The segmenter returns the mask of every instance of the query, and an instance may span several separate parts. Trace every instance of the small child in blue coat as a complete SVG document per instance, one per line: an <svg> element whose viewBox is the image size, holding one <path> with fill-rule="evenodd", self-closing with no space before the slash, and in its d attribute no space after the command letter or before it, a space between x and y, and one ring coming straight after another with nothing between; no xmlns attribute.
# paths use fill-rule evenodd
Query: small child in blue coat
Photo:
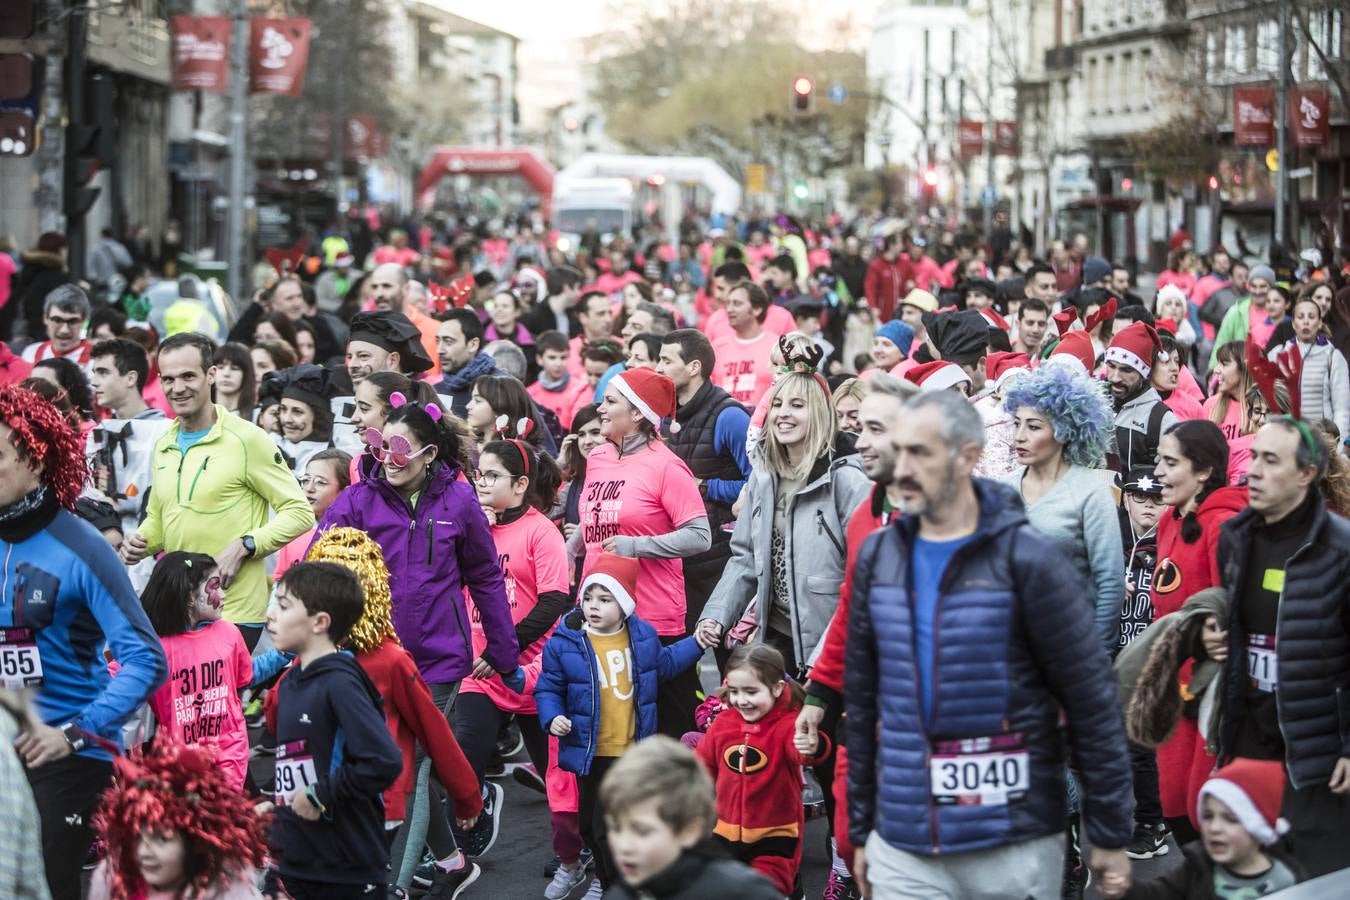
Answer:
<svg viewBox="0 0 1350 900"><path fill-rule="evenodd" d="M606 839L604 816L598 800L601 781L615 760L636 742L656 732L658 684L695 665L706 648L695 635L664 648L652 626L634 615L638 560L602 552L579 588L580 606L563 617L544 649L541 673L534 691L541 725L559 739L558 766L577 775L580 834L595 856L598 884L607 888L617 877Z"/></svg>

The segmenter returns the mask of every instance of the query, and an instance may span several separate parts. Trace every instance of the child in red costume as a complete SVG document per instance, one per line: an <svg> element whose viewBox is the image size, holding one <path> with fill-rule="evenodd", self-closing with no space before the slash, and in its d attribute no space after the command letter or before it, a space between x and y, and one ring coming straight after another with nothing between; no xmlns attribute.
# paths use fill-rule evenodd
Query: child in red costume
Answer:
<svg viewBox="0 0 1350 900"><path fill-rule="evenodd" d="M418 776L413 764L415 747L420 744L432 763L436 776L451 794L457 824L466 829L472 826L482 809L482 801L474 774L442 712L438 709L409 652L397 640L390 616L389 575L380 548L363 531L340 526L323 533L309 550L307 560L335 562L354 571L366 595L366 607L345 644L382 696L387 727L403 755L403 772L384 794L386 828L407 827L406 809ZM270 691L265 706L268 729L274 732L277 690ZM474 865L456 851L447 858L451 864Z"/></svg>
<svg viewBox="0 0 1350 900"><path fill-rule="evenodd" d="M785 897L792 895L800 866L804 816L801 800L802 765L816 765L829 754L829 740L822 734L813 746L799 746L795 732L795 717L801 701L801 689L785 680L785 663L780 652L763 643L739 647L729 658L722 695L729 709L715 720L696 751L715 781L717 822L713 835L727 846L732 855L768 877Z"/></svg>

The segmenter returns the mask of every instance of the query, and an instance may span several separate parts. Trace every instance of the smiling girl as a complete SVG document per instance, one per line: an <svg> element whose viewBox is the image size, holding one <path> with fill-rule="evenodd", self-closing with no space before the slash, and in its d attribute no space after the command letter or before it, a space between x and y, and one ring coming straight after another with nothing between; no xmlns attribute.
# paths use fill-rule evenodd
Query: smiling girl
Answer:
<svg viewBox="0 0 1350 900"><path fill-rule="evenodd" d="M796 737L794 724L804 696L800 685L786 680L783 655L765 643L738 647L727 662L725 682L719 693L729 712L717 717L696 750L716 785L717 819L714 835L734 856L768 877L784 896L792 896L801 860L801 846L804 829L804 809L800 800L801 766L821 763L830 751L827 737Z"/></svg>

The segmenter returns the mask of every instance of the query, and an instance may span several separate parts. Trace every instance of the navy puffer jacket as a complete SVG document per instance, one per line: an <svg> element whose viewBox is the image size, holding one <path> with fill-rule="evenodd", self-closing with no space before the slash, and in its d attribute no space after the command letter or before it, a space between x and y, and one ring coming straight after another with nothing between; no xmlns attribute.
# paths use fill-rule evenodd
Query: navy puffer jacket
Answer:
<svg viewBox="0 0 1350 900"><path fill-rule="evenodd" d="M1276 695L1280 731L1285 741L1285 760L1291 783L1298 788L1327 782L1339 757L1350 757L1350 553L1350 522L1326 509L1324 501L1318 496L1313 523L1304 545L1287 561L1277 615L1276 645L1278 649ZM1245 581L1253 527L1262 520L1250 507L1223 524L1217 555L1223 582L1233 598L1228 631L1229 653L1223 672L1223 713L1219 730L1220 758L1231 758L1239 719L1246 710L1247 662L1247 637L1236 611Z"/></svg>
<svg viewBox="0 0 1350 900"><path fill-rule="evenodd" d="M559 622L544 648L541 671L533 692L540 721L546 732L555 716L564 715L572 722L571 732L558 739L558 764L561 769L583 776L589 772L599 728L599 691L595 651L584 629L584 617L579 609L574 609ZM630 616L626 622L632 653L632 664L637 706L634 741L638 741L656 732L658 684L697 664L703 652L692 635L668 646L663 646L653 627L635 616Z"/></svg>
<svg viewBox="0 0 1350 900"><path fill-rule="evenodd" d="M1080 774L1087 832L1094 847L1121 848L1131 839L1133 803L1130 768L1116 687L1107 655L1095 636L1090 605L1083 602L1088 586L1069 567L1055 564L1054 546L1029 525L1020 498L1007 486L975 478L980 514L976 532L954 555L943 578L934 623L933 722L924 723L914 640L909 564L919 518L903 515L866 539L854 570L844 686L850 837L860 847L873 829L892 847L924 855L979 850L1062 832L1065 826L1065 727L1073 765ZM935 741L983 738L1006 740L1018 734L1028 754L1028 790L1010 793L1005 803L940 805L931 801L929 764Z"/></svg>

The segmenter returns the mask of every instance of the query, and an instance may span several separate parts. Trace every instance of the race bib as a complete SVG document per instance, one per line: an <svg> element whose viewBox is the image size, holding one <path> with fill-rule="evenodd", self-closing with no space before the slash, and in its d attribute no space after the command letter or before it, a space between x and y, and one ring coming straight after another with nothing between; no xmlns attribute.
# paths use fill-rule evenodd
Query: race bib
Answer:
<svg viewBox="0 0 1350 900"><path fill-rule="evenodd" d="M1261 691L1273 693L1278 683L1277 669L1278 657L1274 635L1253 634L1248 637L1247 657L1248 673L1252 686Z"/></svg>
<svg viewBox="0 0 1350 900"><path fill-rule="evenodd" d="M11 689L42 685L43 681L43 672L40 655L33 630L28 628L0 629L0 686Z"/></svg>
<svg viewBox="0 0 1350 900"><path fill-rule="evenodd" d="M1007 734L989 737L936 742L930 760L930 793L935 805L1005 805L1011 800L1020 798L1030 788L1029 758L1020 734Z"/></svg>
<svg viewBox="0 0 1350 900"><path fill-rule="evenodd" d="M317 782L317 777L313 757L307 751L306 741L298 740L277 747L276 758L274 800L277 807L286 807L297 790L302 790Z"/></svg>

